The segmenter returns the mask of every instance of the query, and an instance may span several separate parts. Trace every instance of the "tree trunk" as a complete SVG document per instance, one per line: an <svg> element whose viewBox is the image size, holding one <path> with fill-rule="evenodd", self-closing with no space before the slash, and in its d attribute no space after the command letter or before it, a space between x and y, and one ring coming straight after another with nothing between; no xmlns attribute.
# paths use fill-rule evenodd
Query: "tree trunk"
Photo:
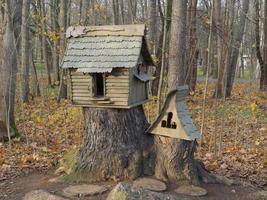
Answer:
<svg viewBox="0 0 267 200"><path fill-rule="evenodd" d="M187 0L175 0L173 1L172 10L171 33L169 53L169 77L168 81L169 85L168 86L169 90L174 89L176 89L178 85L182 85L185 84L185 73L186 65L185 67L186 39L186 18L187 4Z"/></svg>
<svg viewBox="0 0 267 200"><path fill-rule="evenodd" d="M32 71L31 69L32 79L32 85L33 93L31 93L35 96L41 96L40 85L38 79L36 68L34 61L33 52L31 55L31 63Z"/></svg>
<svg viewBox="0 0 267 200"><path fill-rule="evenodd" d="M267 0L265 0L264 3L264 46L263 50L264 54L264 65L265 66L261 67L260 86L260 89L263 91L267 91Z"/></svg>
<svg viewBox="0 0 267 200"><path fill-rule="evenodd" d="M21 92L21 96L22 102L28 102L29 100L29 50L30 46L29 39L29 14L30 4L30 0L23 0L22 13L22 19L21 38L21 55L22 75L22 83L21 87L22 91Z"/></svg>
<svg viewBox="0 0 267 200"><path fill-rule="evenodd" d="M154 175L158 178L164 180L183 180L186 178L190 179L193 183L198 184L201 177L208 182L215 182L215 177L209 174L203 167L199 161L194 160L194 154L196 145L196 141L187 141L144 133L148 125L141 105L130 109L112 109L84 108L85 130L83 145L80 150L76 165L75 172L78 178L92 182L101 181L111 179L115 180L126 179L134 179L142 175ZM185 65L184 60L185 58L183 48L186 31L186 19L185 15L187 2L186 0L174 0L172 20L172 42L176 39L179 41L175 43L178 47L171 46L173 51L171 57L172 63L169 70L173 73L168 77L169 89L176 89L178 85L184 84L185 78L177 72L184 74ZM177 37L174 40L173 35ZM179 75L179 78L175 77Z"/></svg>
<svg viewBox="0 0 267 200"><path fill-rule="evenodd" d="M60 80L60 76L59 61L59 53L58 49L59 43L57 38L53 38L52 41L52 53L53 67L52 67L54 70L54 82L58 85ZM58 19L58 12L57 14L58 2L56 1L52 1L50 7L51 5L51 29L55 36L58 36L59 30L57 19Z"/></svg>
<svg viewBox="0 0 267 200"><path fill-rule="evenodd" d="M125 0L120 0L120 9L121 13L120 11L121 15L121 21L123 25L125 22L124 8L124 2L123 1Z"/></svg>
<svg viewBox="0 0 267 200"><path fill-rule="evenodd" d="M232 50L231 56L229 61L230 61L227 67L227 74L226 91L226 95L227 97L231 96L232 89L234 81L237 63L239 53L239 49L243 38L245 25L246 21L246 16L248 12L249 6L249 0L243 0L243 3L242 8L240 14L240 21L237 27L237 29L234 35L234 44L233 42L234 47Z"/></svg>
<svg viewBox="0 0 267 200"><path fill-rule="evenodd" d="M113 15L113 23L114 25L118 25L119 23L119 4L118 0L112 0Z"/></svg>
<svg viewBox="0 0 267 200"><path fill-rule="evenodd" d="M189 59L187 60L188 66L186 78L187 79L186 81L189 86L189 90L191 91L195 91L196 84L197 78L197 64L198 56L197 41L197 37L196 16L197 6L198 0L190 0L189 9L189 18L188 22L190 23L189 26L189 53L188 57Z"/></svg>
<svg viewBox="0 0 267 200"><path fill-rule="evenodd" d="M127 23L129 24L133 24L134 20L133 11L132 4L132 0L127 0L127 15L128 15L127 19Z"/></svg>
<svg viewBox="0 0 267 200"><path fill-rule="evenodd" d="M144 167L143 152L144 148L148 146L146 143L151 136L144 134L144 131L148 126L142 107L140 106L128 110L122 109L108 109L84 108L85 130L84 144L80 151L79 157L77 163L76 172L81 173L89 180L98 181L110 179L119 179L136 178L143 174L143 165Z"/></svg>
<svg viewBox="0 0 267 200"><path fill-rule="evenodd" d="M59 20L60 30L60 47L62 50L61 58L63 57L63 53L65 50L65 43L66 45L65 37L65 33L67 26L66 28L67 22L67 5L65 0L61 0L60 3L60 15ZM67 99L67 92L66 75L65 70L62 69L62 78L59 80L61 81L59 91L59 95L58 102L60 97L61 98Z"/></svg>
<svg viewBox="0 0 267 200"><path fill-rule="evenodd" d="M157 6L156 0L149 0L149 5L148 22L148 43L149 49L151 54L155 54L156 47L157 33L157 14L156 10Z"/></svg>
<svg viewBox="0 0 267 200"><path fill-rule="evenodd" d="M89 11L89 0L81 0L81 5L82 3L81 10L81 15L80 20L81 18L80 25L84 26L89 25L89 15L88 17Z"/></svg>
<svg viewBox="0 0 267 200"><path fill-rule="evenodd" d="M5 8L6 16L6 27L5 32L3 38L3 54L1 66L0 71L1 76L0 83L0 138L9 138L15 135L16 130L15 123L14 109L16 86L16 82L17 64L18 62L17 57L17 53L19 48L19 44L18 39L20 34L22 3L20 0L11 0L6 2Z"/></svg>
<svg viewBox="0 0 267 200"><path fill-rule="evenodd" d="M218 51L220 51L221 58L219 63L220 65L218 68L218 77L216 87L214 94L214 97L221 98L226 95L225 94L225 88L226 68L227 65L229 58L230 60L232 48L231 47L233 39L233 33L232 28L233 30L233 25L235 9L235 1L225 1L225 7L224 26L221 25L221 26L223 30L223 41L224 41L221 46L222 47L218 46ZM217 8L218 10L218 5L214 8L216 9Z"/></svg>
<svg viewBox="0 0 267 200"><path fill-rule="evenodd" d="M49 65L48 54L47 47L46 26L46 13L45 4L44 0L40 0L41 14L41 15L43 19L41 23L42 23L42 36L41 34L42 42L42 47L43 59L47 74L47 79L49 87L50 86L52 85L51 76L51 70Z"/></svg>

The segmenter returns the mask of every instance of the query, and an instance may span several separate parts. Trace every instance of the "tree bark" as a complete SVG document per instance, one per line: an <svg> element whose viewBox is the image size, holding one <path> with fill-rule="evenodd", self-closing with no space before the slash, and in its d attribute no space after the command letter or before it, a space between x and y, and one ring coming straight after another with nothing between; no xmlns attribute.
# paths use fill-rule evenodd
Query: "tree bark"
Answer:
<svg viewBox="0 0 267 200"><path fill-rule="evenodd" d="M59 18L60 32L60 48L62 49L61 58L61 60L63 56L63 52L65 51L66 40L65 42L65 34L67 23L67 2L64 0L60 0L60 14ZM62 98L67 99L67 89L66 78L66 74L65 70L62 69L62 77L60 80L59 96L58 101L59 103L59 98Z"/></svg>
<svg viewBox="0 0 267 200"><path fill-rule="evenodd" d="M52 67L54 70L54 82L58 85L60 81L60 77L59 60L59 51L58 49L59 43L57 38L53 38L52 43L52 53L53 67ZM51 29L55 36L58 36L60 29L59 31L58 20L57 22L58 16L57 10L58 8L58 3L57 1L53 1L50 6L51 12Z"/></svg>
<svg viewBox="0 0 267 200"><path fill-rule="evenodd" d="M267 91L267 0L265 0L264 3L264 46L263 50L264 54L264 65L265 66L261 67L260 86L260 89L263 91Z"/></svg>
<svg viewBox="0 0 267 200"><path fill-rule="evenodd" d="M10 136L14 136L16 131L15 123L14 108L16 87L16 83L17 65L18 61L17 58L17 54L19 47L19 43L18 41L20 33L22 9L22 5L20 0L11 0L7 1L5 6L6 26L5 32L3 38L3 54L1 66L0 71L1 76L0 83L0 138L10 138ZM8 133L10 129L11 130L9 135Z"/></svg>
<svg viewBox="0 0 267 200"><path fill-rule="evenodd" d="M148 43L150 51L151 54L155 54L156 46L157 34L157 28L156 30L157 24L157 14L156 10L157 6L157 1L155 0L149 0L149 5L148 22Z"/></svg>
<svg viewBox="0 0 267 200"><path fill-rule="evenodd" d="M226 71L228 60L230 59L231 55L232 48L231 47L233 39L233 33L232 28L233 30L233 24L235 16L235 1L225 1L225 9L224 20L224 24L225 25L221 26L223 31L223 41L225 41L226 42L222 43L221 49L218 45L218 51L221 51L221 58L219 63L220 65L218 68L218 77L216 87L214 94L214 97L221 98L225 96L225 85Z"/></svg>
<svg viewBox="0 0 267 200"><path fill-rule="evenodd" d="M175 0L173 1L172 10L171 33L170 39L169 58L169 68L168 81L169 85L168 86L169 90L174 89L176 89L178 85L182 85L185 84L185 72L186 66L185 67L186 38L186 18L187 4L187 0Z"/></svg>
<svg viewBox="0 0 267 200"><path fill-rule="evenodd" d="M30 46L29 39L29 14L30 4L30 0L23 0L22 13L22 19L21 38L21 59L22 71L22 75L21 96L22 102L28 102L29 100L29 56L29 50Z"/></svg>
<svg viewBox="0 0 267 200"><path fill-rule="evenodd" d="M189 86L189 90L191 91L195 91L196 84L197 78L197 64L198 56L199 52L197 48L197 37L196 16L197 6L198 0L190 0L189 9L189 20L188 20L190 24L189 25L189 46L188 65L186 79L186 81Z"/></svg>
<svg viewBox="0 0 267 200"><path fill-rule="evenodd" d="M231 56L229 61L230 61L227 67L227 74L226 91L226 95L227 97L231 96L232 89L234 81L237 63L237 61L239 53L239 49L243 38L245 25L246 21L246 16L248 12L249 6L249 0L243 0L243 3L242 8L240 14L240 21L237 27L237 29L235 33L234 34L234 44L233 42L234 47L232 50Z"/></svg>
<svg viewBox="0 0 267 200"><path fill-rule="evenodd" d="M42 19L43 19L41 23L42 27L42 33L41 37L42 43L42 47L43 59L46 70L47 76L48 85L50 86L52 85L51 74L51 70L49 64L48 56L47 45L46 28L46 13L45 4L44 0L39 0L40 5L41 9L41 13Z"/></svg>
<svg viewBox="0 0 267 200"><path fill-rule="evenodd" d="M120 109L109 109L83 108L85 121L85 134L83 146L80 150L76 170L77 173L82 173L87 180L100 181L110 179L125 179L129 178L133 179L138 177L143 174L143 168L144 164L143 155L143 150L149 146L146 142L150 140L146 139L153 137L145 134L144 131L148 126L142 107L140 106L128 110Z"/></svg>
<svg viewBox="0 0 267 200"><path fill-rule="evenodd" d="M155 175L157 179L168 180L183 180L186 178L190 179L194 184L198 184L201 178L207 182L215 182L215 178L204 169L202 164L194 159L194 153L196 149L196 141L187 141L144 133L148 125L141 105L130 109L110 109L88 108L83 108L84 113L85 127L84 141L79 153L74 173L80 178L92 182L107 180L112 179L117 181L123 179L134 179L142 175ZM173 43L176 38L179 42L174 43L179 46L176 48L172 47L174 51L171 57L173 64L169 66L171 71L175 74L168 77L169 89L176 89L178 85L184 84L185 78L179 74L179 78L175 77L181 72L184 76L185 63L184 62L185 57L181 47L183 47L186 31L186 17L184 17L186 10L187 0L174 0L172 20L172 34L177 37L172 39ZM177 65L181 63L184 65ZM179 61L176 57L179 57Z"/></svg>
<svg viewBox="0 0 267 200"><path fill-rule="evenodd" d="M88 17L89 11L89 0L81 0L81 5L82 3L81 10L81 15L80 20L81 18L80 25L84 26L89 25L89 15Z"/></svg>
<svg viewBox="0 0 267 200"><path fill-rule="evenodd" d="M112 0L113 15L113 23L114 25L118 25L119 23L119 4L118 0Z"/></svg>

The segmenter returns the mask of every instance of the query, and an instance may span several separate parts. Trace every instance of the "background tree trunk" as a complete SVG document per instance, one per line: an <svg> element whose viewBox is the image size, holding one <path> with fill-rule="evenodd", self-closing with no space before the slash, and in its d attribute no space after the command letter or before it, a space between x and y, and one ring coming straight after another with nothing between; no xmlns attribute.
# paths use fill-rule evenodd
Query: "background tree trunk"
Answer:
<svg viewBox="0 0 267 200"><path fill-rule="evenodd" d="M61 56L61 60L63 57L63 53L65 50L65 46L66 42L65 39L65 35L67 23L67 2L64 0L60 0L60 14L59 18L60 32L60 48L62 49ZM66 77L66 73L64 69L62 69L62 77L60 80L59 96L61 98L67 99L67 88ZM59 100L59 98L58 97L58 102Z"/></svg>
<svg viewBox="0 0 267 200"><path fill-rule="evenodd" d="M112 0L113 15L113 23L114 25L118 25L119 23L119 18L120 20L119 15L120 17L119 12L119 4L118 0Z"/></svg>
<svg viewBox="0 0 267 200"><path fill-rule="evenodd" d="M231 56L229 61L230 61L227 67L227 71L226 90L226 95L227 97L231 96L231 93L234 81L237 63L239 53L239 49L243 38L246 20L246 16L248 11L249 5L249 0L243 0L243 3L242 8L240 14L240 20L238 26L237 24L237 29L234 34L234 44L233 42L234 47L232 50Z"/></svg>
<svg viewBox="0 0 267 200"><path fill-rule="evenodd" d="M43 0L39 0L39 3L41 11L42 21L41 19L42 31L41 39L42 41L42 45L43 61L46 69L48 85L50 86L52 85L51 74L51 70L49 64L48 56L47 45L46 28L46 14L45 1Z"/></svg>
<svg viewBox="0 0 267 200"><path fill-rule="evenodd" d="M186 41L186 18L187 4L187 0L173 0L172 11L171 32L170 37L169 60L168 86L169 90L176 89L178 85L182 85L185 84L185 73L186 65L185 67Z"/></svg>
<svg viewBox="0 0 267 200"><path fill-rule="evenodd" d="M228 60L230 59L231 55L232 48L231 47L233 39L233 24L235 16L235 0L230 2L226 1L225 4L225 8L224 25L220 27L222 27L222 29L223 35L222 35L224 43L222 43L222 47L218 46L218 51L221 51L221 58L220 63L219 61L220 66L218 66L218 77L216 87L214 94L214 97L221 98L225 95L225 85L226 71ZM216 2L217 6L215 4L215 9L217 8L218 10L218 2Z"/></svg>
<svg viewBox="0 0 267 200"><path fill-rule="evenodd" d="M264 46L263 50L264 54L264 65L261 69L260 85L260 89L263 91L267 91L267 0L265 0L264 3Z"/></svg>
<svg viewBox="0 0 267 200"><path fill-rule="evenodd" d="M187 63L188 63L187 73L186 78L186 82L189 86L189 90L191 91L195 91L196 84L197 78L197 64L198 56L199 52L197 48L197 31L196 22L197 6L198 0L190 0L189 6L188 11L189 9L189 15L188 13L189 18L188 22L190 23L189 26L189 51Z"/></svg>
<svg viewBox="0 0 267 200"><path fill-rule="evenodd" d="M28 102L29 100L29 56L30 47L29 34L29 14L30 4L30 0L23 0L22 13L22 19L21 38L21 56L22 76L21 95L22 102Z"/></svg>
<svg viewBox="0 0 267 200"><path fill-rule="evenodd" d="M157 33L157 28L156 30L157 24L157 11L156 13L157 7L157 0L149 0L149 5L148 22L148 41L150 52L151 54L155 54L156 47Z"/></svg>

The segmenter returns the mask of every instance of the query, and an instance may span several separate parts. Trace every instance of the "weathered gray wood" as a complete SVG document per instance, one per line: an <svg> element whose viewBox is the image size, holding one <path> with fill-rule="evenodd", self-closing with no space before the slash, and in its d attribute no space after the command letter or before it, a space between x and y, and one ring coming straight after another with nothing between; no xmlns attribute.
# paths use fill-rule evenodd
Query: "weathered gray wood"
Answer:
<svg viewBox="0 0 267 200"><path fill-rule="evenodd" d="M107 94L111 93L112 94L129 94L129 90L128 89L114 90L107 88Z"/></svg>
<svg viewBox="0 0 267 200"><path fill-rule="evenodd" d="M111 93L107 93L107 96L110 97L123 97L128 98L129 96L129 94L119 94L115 93L117 94Z"/></svg>
<svg viewBox="0 0 267 200"><path fill-rule="evenodd" d="M129 85L129 83L124 83L118 82L108 83L107 81L106 86L109 87L128 87Z"/></svg>
<svg viewBox="0 0 267 200"><path fill-rule="evenodd" d="M117 80L113 79L115 80L111 79L107 79L106 82L109 83L129 83L129 80L127 79L119 79Z"/></svg>

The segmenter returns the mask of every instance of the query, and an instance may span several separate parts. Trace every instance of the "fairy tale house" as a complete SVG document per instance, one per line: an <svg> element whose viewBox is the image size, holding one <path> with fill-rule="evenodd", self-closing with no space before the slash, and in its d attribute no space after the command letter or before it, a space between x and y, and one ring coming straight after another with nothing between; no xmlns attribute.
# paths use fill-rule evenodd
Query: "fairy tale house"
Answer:
<svg viewBox="0 0 267 200"><path fill-rule="evenodd" d="M200 134L196 128L188 112L186 104L186 97L188 93L188 86L181 86L176 90L170 91L167 97L164 105L162 110L160 114L153 124L148 128L147 132L153 134L165 136L187 140L191 140L200 139Z"/></svg>
<svg viewBox="0 0 267 200"><path fill-rule="evenodd" d="M147 91L148 81L152 79L148 74L148 67L154 65L151 57L149 53L145 39L145 25L118 25L114 26L69 27L66 33L67 41L67 46L63 60L62 68L67 69L70 75L72 103L74 105L86 107L128 108L142 104L148 100L148 95Z"/></svg>

